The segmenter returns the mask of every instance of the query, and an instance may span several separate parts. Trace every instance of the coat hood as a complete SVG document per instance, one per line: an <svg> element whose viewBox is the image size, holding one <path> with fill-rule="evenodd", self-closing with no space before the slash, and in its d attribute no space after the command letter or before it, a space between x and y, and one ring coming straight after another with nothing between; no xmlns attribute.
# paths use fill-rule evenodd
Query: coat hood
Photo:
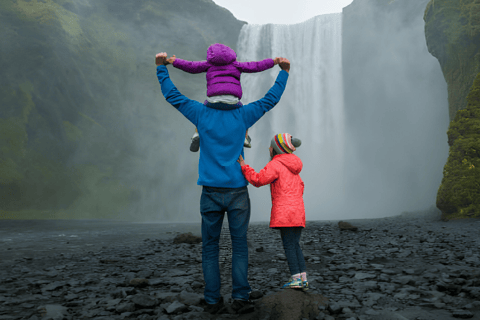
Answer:
<svg viewBox="0 0 480 320"><path fill-rule="evenodd" d="M228 46L221 44L217 43L210 46L207 51L207 61L214 65L219 66L226 65L231 63L235 61L237 57L235 51Z"/></svg>
<svg viewBox="0 0 480 320"><path fill-rule="evenodd" d="M293 154L280 154L274 156L273 160L278 161L286 167L294 174L298 174L301 172L303 165L302 160L301 162L300 158Z"/></svg>

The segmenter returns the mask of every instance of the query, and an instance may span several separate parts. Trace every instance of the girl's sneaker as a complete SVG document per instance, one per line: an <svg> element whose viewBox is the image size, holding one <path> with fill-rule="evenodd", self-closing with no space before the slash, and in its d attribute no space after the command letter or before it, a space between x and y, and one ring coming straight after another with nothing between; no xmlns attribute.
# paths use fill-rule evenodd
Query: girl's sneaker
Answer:
<svg viewBox="0 0 480 320"><path fill-rule="evenodd" d="M302 290L305 291L309 290L309 288L308 281L303 281L303 286Z"/></svg>
<svg viewBox="0 0 480 320"><path fill-rule="evenodd" d="M190 151L193 152L198 152L200 144L200 138L197 132L196 131L193 137L192 136L192 141L190 147Z"/></svg>
<svg viewBox="0 0 480 320"><path fill-rule="evenodd" d="M251 139L249 135L245 138L244 143L244 147L249 148L251 148Z"/></svg>
<svg viewBox="0 0 480 320"><path fill-rule="evenodd" d="M289 288L298 289L303 289L303 284L301 278L297 278L293 279L292 276L289 280L289 282L283 285L282 288L283 289Z"/></svg>

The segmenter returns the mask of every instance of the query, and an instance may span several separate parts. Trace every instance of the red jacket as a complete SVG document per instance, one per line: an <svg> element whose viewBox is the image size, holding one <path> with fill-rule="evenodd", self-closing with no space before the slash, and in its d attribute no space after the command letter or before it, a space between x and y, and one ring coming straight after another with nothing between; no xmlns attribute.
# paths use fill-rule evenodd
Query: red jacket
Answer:
<svg viewBox="0 0 480 320"><path fill-rule="evenodd" d="M305 227L305 211L303 198L304 188L304 184L299 175L303 165L299 157L293 154L278 154L257 174L252 167L246 165L242 166L242 171L246 179L255 187L259 187L267 184L271 184L271 188L272 206L270 224L270 228L283 227Z"/></svg>

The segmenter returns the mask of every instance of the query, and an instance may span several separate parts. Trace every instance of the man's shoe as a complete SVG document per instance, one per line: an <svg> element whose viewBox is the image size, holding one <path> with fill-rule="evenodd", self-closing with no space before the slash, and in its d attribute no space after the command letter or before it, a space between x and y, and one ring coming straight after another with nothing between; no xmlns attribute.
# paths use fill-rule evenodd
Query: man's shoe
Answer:
<svg viewBox="0 0 480 320"><path fill-rule="evenodd" d="M297 289L303 289L303 284L301 278L295 278L297 279L290 278L288 282L282 286L282 289L290 288Z"/></svg>
<svg viewBox="0 0 480 320"><path fill-rule="evenodd" d="M199 150L200 141L200 137L197 135L192 138L192 141L190 147L190 151L193 152L198 152Z"/></svg>
<svg viewBox="0 0 480 320"><path fill-rule="evenodd" d="M219 301L215 304L211 304L205 303L204 311L209 313L212 314L217 314L222 312L225 309L224 300L222 296Z"/></svg>
<svg viewBox="0 0 480 320"><path fill-rule="evenodd" d="M244 147L249 148L251 148L251 140L250 136L247 135L247 136L244 141Z"/></svg>
<svg viewBox="0 0 480 320"><path fill-rule="evenodd" d="M232 309L238 314L243 314L253 312L255 307L253 302L249 300L246 301L242 300L234 300L234 301L231 306Z"/></svg>

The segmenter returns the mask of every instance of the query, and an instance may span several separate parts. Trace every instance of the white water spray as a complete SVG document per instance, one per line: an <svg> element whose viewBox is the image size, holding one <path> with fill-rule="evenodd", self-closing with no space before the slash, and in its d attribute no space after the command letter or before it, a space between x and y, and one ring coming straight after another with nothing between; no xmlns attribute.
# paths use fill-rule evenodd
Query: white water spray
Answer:
<svg viewBox="0 0 480 320"><path fill-rule="evenodd" d="M305 205L308 219L332 219L344 200L344 152L345 140L342 65L342 13L317 16L300 24L290 25L244 25L240 33L237 47L238 61L256 61L268 58L284 57L290 60L291 68L287 86L279 104L258 121L249 131L252 141L252 150L245 150L246 160L258 173L269 160L268 148L274 134L287 132L302 140L302 144L295 153L302 159L304 165L301 176L305 183ZM245 104L263 97L273 84L280 69L276 66L270 70L254 74L243 74L241 82L244 94L242 100ZM252 220L269 220L271 203L268 186L250 191L252 201Z"/></svg>

